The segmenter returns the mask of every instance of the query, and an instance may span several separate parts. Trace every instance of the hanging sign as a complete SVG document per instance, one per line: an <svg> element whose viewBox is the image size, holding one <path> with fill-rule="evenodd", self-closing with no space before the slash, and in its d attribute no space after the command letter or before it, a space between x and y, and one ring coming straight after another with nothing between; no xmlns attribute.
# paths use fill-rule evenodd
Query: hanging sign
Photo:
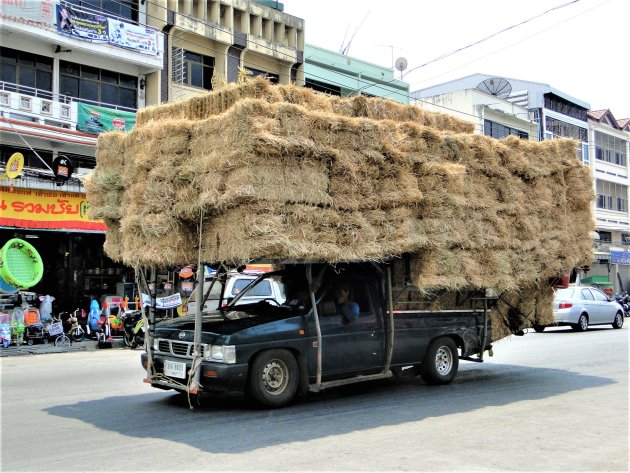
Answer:
<svg viewBox="0 0 630 473"><path fill-rule="evenodd" d="M610 260L612 264L625 265L630 265L630 252L618 251L611 250L610 252L611 260Z"/></svg>
<svg viewBox="0 0 630 473"><path fill-rule="evenodd" d="M135 113L80 103L78 103L78 110L77 129L88 133L97 134L112 130L123 131L130 131L135 124L136 117Z"/></svg>
<svg viewBox="0 0 630 473"><path fill-rule="evenodd" d="M182 299L180 294L178 293L166 297L156 298L156 309L170 309L175 308L182 305ZM151 305L151 296L142 292L143 305L150 307Z"/></svg>
<svg viewBox="0 0 630 473"><path fill-rule="evenodd" d="M109 39L108 36L108 23L106 17L77 10L65 5L57 5L57 30L62 34L89 41L107 43Z"/></svg>
<svg viewBox="0 0 630 473"><path fill-rule="evenodd" d="M6 168L5 175L10 179L14 179L19 176L23 168L24 164L24 157L21 153L17 152L12 154L6 164Z"/></svg>
<svg viewBox="0 0 630 473"><path fill-rule="evenodd" d="M0 18L7 19L14 21L39 24L49 26L54 26L54 10L55 6L52 0L40 0L36 1L18 0L0 0Z"/></svg>
<svg viewBox="0 0 630 473"><path fill-rule="evenodd" d="M74 168L72 163L68 157L62 155L58 155L53 161L53 172L55 177L55 181L57 185L63 185L71 176L73 172Z"/></svg>
<svg viewBox="0 0 630 473"><path fill-rule="evenodd" d="M132 24L109 18L108 25L109 43L113 45L130 49L145 54L158 55L157 43L158 39L156 30L142 26Z"/></svg>

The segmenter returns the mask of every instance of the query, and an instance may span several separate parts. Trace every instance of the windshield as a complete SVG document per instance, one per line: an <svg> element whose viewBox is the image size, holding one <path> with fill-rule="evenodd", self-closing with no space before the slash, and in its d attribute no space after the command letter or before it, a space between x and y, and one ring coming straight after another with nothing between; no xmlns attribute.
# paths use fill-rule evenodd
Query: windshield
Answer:
<svg viewBox="0 0 630 473"><path fill-rule="evenodd" d="M304 310L309 304L308 286L305 275L303 270L285 270L272 272L261 275L257 279L245 278L234 281L230 295L236 296L228 305L228 310L238 306L240 310L249 310L260 311L261 303L265 303L265 307L298 310Z"/></svg>
<svg viewBox="0 0 630 473"><path fill-rule="evenodd" d="M222 288L221 282L217 281L212 284L214 280L212 279L204 281L204 294L208 294L208 290L210 293L207 300L219 300L221 292L221 286ZM198 290L198 286L196 286L189 299L189 302L193 302L196 301Z"/></svg>

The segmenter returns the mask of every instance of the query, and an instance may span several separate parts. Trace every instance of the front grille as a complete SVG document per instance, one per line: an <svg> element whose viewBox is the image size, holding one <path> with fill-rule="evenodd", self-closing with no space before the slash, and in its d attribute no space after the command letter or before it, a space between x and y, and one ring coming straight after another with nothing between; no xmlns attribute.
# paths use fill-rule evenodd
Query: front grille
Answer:
<svg viewBox="0 0 630 473"><path fill-rule="evenodd" d="M191 358L194 350L194 344L190 342L170 341L172 340L158 339L158 352L164 354L170 354L183 357ZM205 352L205 347L203 344L200 346L201 356L203 356Z"/></svg>

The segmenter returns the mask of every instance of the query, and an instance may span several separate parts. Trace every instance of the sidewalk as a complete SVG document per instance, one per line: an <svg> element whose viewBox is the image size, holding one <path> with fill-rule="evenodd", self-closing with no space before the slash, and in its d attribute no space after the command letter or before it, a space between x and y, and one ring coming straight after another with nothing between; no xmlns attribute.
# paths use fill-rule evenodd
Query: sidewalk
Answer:
<svg viewBox="0 0 630 473"><path fill-rule="evenodd" d="M70 345L61 347L55 347L53 343L36 343L30 346L25 343L19 347L13 344L6 348L0 346L0 357L57 353L80 351L88 351L99 350L97 340L85 340L81 342L74 342ZM122 337L113 337L112 348L126 348Z"/></svg>

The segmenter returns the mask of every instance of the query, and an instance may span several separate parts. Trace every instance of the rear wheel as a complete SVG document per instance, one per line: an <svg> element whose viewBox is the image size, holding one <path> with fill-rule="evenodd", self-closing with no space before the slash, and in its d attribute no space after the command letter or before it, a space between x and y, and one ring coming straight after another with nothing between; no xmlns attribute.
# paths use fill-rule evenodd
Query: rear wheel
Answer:
<svg viewBox="0 0 630 473"><path fill-rule="evenodd" d="M70 338L64 333L54 339L54 345L55 347L60 346L68 346L70 343Z"/></svg>
<svg viewBox="0 0 630 473"><path fill-rule="evenodd" d="M621 312L618 312L615 316L615 318L612 324L613 328L617 329L621 329L623 326L624 320L623 316Z"/></svg>
<svg viewBox="0 0 630 473"><path fill-rule="evenodd" d="M578 320L577 324L572 325L572 328L576 331L583 332L587 330L588 328L588 318L587 314L583 313L584 314L581 314Z"/></svg>
<svg viewBox="0 0 630 473"><path fill-rule="evenodd" d="M546 327L543 325L534 325L533 327L535 331L535 332L540 333L544 332L544 331Z"/></svg>
<svg viewBox="0 0 630 473"><path fill-rule="evenodd" d="M260 353L251 365L251 370L248 382L248 395L256 402L268 407L281 407L289 403L295 397L299 382L299 372L296 359L289 351L282 349L274 349Z"/></svg>
<svg viewBox="0 0 630 473"><path fill-rule="evenodd" d="M453 381L457 373L459 361L457 347L454 341L446 336L432 341L427 350L425 358L422 365L421 377L427 384L432 385L448 384Z"/></svg>
<svg viewBox="0 0 630 473"><path fill-rule="evenodd" d="M70 336L74 342L79 342L83 341L85 334L81 328L75 328L71 330Z"/></svg>

